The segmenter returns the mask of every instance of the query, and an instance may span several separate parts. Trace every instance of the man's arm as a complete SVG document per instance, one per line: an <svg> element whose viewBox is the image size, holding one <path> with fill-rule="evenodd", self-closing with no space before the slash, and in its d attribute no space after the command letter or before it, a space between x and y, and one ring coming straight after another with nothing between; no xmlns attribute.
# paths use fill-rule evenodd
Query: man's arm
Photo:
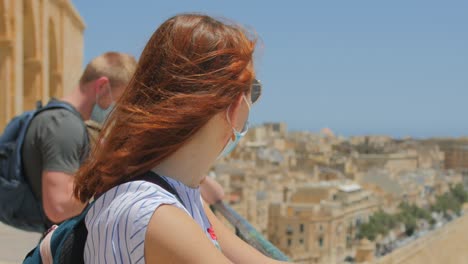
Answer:
<svg viewBox="0 0 468 264"><path fill-rule="evenodd" d="M54 223L59 223L67 219L77 215L84 209L85 205L78 200L74 198L73 194L74 180L74 176L63 172L43 171L42 174L42 190L43 208L48 219Z"/></svg>
<svg viewBox="0 0 468 264"><path fill-rule="evenodd" d="M81 120L73 114L65 110L57 111L52 110L42 116L40 115L36 118L41 118L41 128L39 132L38 147L41 153L42 161L42 170L41 174L42 178L42 200L44 211L49 220L55 223L59 223L67 219L80 213L85 205L80 202L73 197L73 188L74 174L78 169L80 165L83 152L85 148L87 134L84 126Z"/></svg>

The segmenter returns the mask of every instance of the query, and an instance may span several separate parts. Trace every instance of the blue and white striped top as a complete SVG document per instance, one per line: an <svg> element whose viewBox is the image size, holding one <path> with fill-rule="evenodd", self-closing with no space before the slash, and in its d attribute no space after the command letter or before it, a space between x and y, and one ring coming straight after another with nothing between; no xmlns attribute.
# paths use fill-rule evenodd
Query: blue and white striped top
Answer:
<svg viewBox="0 0 468 264"><path fill-rule="evenodd" d="M186 207L182 205L176 197L159 186L145 181L133 181L115 187L105 193L94 202L85 219L88 235L86 242L84 254L85 263L145 263L144 254L144 243L147 226L153 214L158 207L163 204L173 205L187 212L205 232L208 238L219 248L217 241L213 239L208 230L211 226L205 213L199 189L189 187L174 179L162 176L178 193Z"/></svg>

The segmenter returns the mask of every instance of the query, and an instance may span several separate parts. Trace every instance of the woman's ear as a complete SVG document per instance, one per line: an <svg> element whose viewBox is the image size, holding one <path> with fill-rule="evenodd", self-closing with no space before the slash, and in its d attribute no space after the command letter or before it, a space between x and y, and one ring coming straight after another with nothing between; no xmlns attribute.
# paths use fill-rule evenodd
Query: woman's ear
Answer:
<svg viewBox="0 0 468 264"><path fill-rule="evenodd" d="M231 124L237 131L241 131L243 128L247 119L249 110L244 99L243 98L244 94L240 94L228 109L228 117L230 118Z"/></svg>

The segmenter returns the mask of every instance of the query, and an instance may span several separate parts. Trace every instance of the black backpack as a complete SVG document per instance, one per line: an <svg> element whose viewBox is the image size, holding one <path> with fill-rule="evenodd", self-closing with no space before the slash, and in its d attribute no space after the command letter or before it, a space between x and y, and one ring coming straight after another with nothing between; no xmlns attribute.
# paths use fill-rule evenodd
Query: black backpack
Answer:
<svg viewBox="0 0 468 264"><path fill-rule="evenodd" d="M37 109L32 111L28 111L14 118L9 122L0 138L0 221L8 225L27 231L44 232L46 224L46 219L42 209L42 202L37 198L27 180L24 172L21 152L27 130L33 118L42 112L53 109L66 109L81 118L80 114L70 105L59 101L53 100L43 107L39 102Z"/></svg>
<svg viewBox="0 0 468 264"><path fill-rule="evenodd" d="M91 202L84 210L81 214L60 224L57 228L45 236L42 240L26 257L23 264L36 264L47 263L46 258L56 264L80 264L84 263L84 250L88 232L85 225L85 218L88 211L93 205ZM142 180L156 184L172 194L183 204L182 200L175 190L160 176L153 172L149 171L141 176L133 178L131 181ZM47 240L47 244L43 242Z"/></svg>

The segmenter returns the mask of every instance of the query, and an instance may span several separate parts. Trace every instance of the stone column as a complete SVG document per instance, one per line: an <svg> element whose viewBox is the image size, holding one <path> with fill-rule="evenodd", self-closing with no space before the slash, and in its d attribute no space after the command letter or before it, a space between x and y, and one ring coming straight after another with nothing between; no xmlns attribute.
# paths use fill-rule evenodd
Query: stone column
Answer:
<svg viewBox="0 0 468 264"><path fill-rule="evenodd" d="M59 71L54 71L49 74L50 78L50 83L49 92L50 90L49 96L52 97L59 98L63 96L63 88L62 86L63 82L62 73L58 72ZM53 69L48 69L51 70Z"/></svg>
<svg viewBox="0 0 468 264"><path fill-rule="evenodd" d="M24 60L24 81L23 86L24 84L23 110L30 110L35 109L37 101L41 99L41 89L40 76L42 65L42 61L37 58L29 58Z"/></svg>
<svg viewBox="0 0 468 264"><path fill-rule="evenodd" d="M2 84L0 87L0 131L3 131L4 127L9 120L12 117L11 108L12 101L8 99L12 96L10 94L12 85L11 80L11 55L13 48L13 42L5 36L0 36L0 83Z"/></svg>

